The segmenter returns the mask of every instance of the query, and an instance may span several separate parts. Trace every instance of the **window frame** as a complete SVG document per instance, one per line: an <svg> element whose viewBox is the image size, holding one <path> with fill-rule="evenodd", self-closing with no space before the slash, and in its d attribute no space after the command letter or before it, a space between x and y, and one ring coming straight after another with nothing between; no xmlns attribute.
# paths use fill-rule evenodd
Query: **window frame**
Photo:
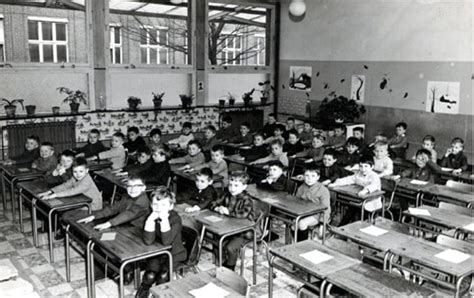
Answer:
<svg viewBox="0 0 474 298"><path fill-rule="evenodd" d="M113 65L118 64L123 64L123 38L122 33L123 35L122 25L120 24L110 24L109 27L109 52L111 56L110 63L111 64ZM116 62L116 49L119 48L120 50L120 62ZM119 43L115 43L115 32L118 28L119 30Z"/></svg>
<svg viewBox="0 0 474 298"><path fill-rule="evenodd" d="M160 37L159 30L166 30L166 45L170 44L169 43L169 28L162 26L152 26L146 25L141 27L146 31L146 44L139 43L140 53L140 64L145 65L170 65L169 49L167 46L163 46L159 44L150 44L150 31L155 30ZM160 63L161 59L160 58L162 48L166 50L166 63ZM155 49L157 54L156 59L156 63L151 63L151 49ZM146 48L146 63L142 63L142 48Z"/></svg>
<svg viewBox="0 0 474 298"><path fill-rule="evenodd" d="M221 55L225 55L225 59L221 58L221 62L223 62L218 65L223 66L239 66L243 65L242 62L242 51L243 35L241 34L231 34L224 32L220 35L224 38L225 42L225 46L223 46L222 50ZM233 60L231 64L227 63L228 59L228 53L232 53L233 55ZM229 39L229 37L232 37L233 41L232 41L234 46L232 47L228 47ZM236 43L236 40L237 36L240 39L239 43L240 47L235 47ZM235 59L237 52L239 57L240 58L238 58L239 63L236 63L237 59Z"/></svg>
<svg viewBox="0 0 474 298"><path fill-rule="evenodd" d="M6 61L5 36L5 27L4 18L3 14L0 14L0 22L1 26L0 28L3 30L0 30L0 45L2 45L2 50L0 53L0 55L2 59L0 60L0 64L4 64L8 62Z"/></svg>
<svg viewBox="0 0 474 298"><path fill-rule="evenodd" d="M69 48L68 44L69 38L68 30L69 20L65 18L53 18L47 17L27 16L27 22L33 21L38 23L38 39L36 40L29 38L29 28L27 31L28 53L30 63L69 63ZM52 45L53 53L53 61L44 62L44 45ZM43 39L43 23L51 23L51 29L52 39L51 41ZM58 41L57 38L56 24L65 24L65 39L63 42L62 40ZM31 57L29 47L32 43L38 45L38 51L39 61L31 61ZM58 61L57 52L57 46L66 46L66 61Z"/></svg>

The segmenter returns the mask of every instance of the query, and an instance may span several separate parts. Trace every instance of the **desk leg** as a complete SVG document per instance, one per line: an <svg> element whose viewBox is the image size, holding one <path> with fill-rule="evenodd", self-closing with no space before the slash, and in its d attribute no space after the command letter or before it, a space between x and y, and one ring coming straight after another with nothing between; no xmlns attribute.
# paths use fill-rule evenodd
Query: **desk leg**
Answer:
<svg viewBox="0 0 474 298"><path fill-rule="evenodd" d="M227 235L223 235L219 240L218 247L218 267L221 267L222 265L223 249L223 242L226 237L225 236Z"/></svg>
<svg viewBox="0 0 474 298"><path fill-rule="evenodd" d="M33 239L33 243L35 247L38 247L38 240L37 221L36 203L36 199L32 199L31 203L32 221L32 229Z"/></svg>
<svg viewBox="0 0 474 298"><path fill-rule="evenodd" d="M69 248L70 250L69 235L69 231L70 225L67 225L65 229L65 256L66 274L66 278L67 282L70 282L71 278L70 267L70 253ZM86 276L87 274L87 264L86 266Z"/></svg>
<svg viewBox="0 0 474 298"><path fill-rule="evenodd" d="M88 286L90 287L89 289L89 293L87 294L90 294L89 298L95 298L95 281L94 262L94 256L92 252L94 245L94 244L92 241L89 247L89 282Z"/></svg>
<svg viewBox="0 0 474 298"><path fill-rule="evenodd" d="M297 239L299 227L299 222L301 218L302 217L298 216L295 218L294 225L294 241L295 245L297 243Z"/></svg>
<svg viewBox="0 0 474 298"><path fill-rule="evenodd" d="M15 200L15 184L16 180L14 177L11 181L10 188L11 196L12 214L12 221L15 222L16 220L16 216Z"/></svg>
<svg viewBox="0 0 474 298"><path fill-rule="evenodd" d="M53 263L54 263L54 256L53 245L53 241L52 216L54 209L53 209L48 212L48 242L49 248L50 262Z"/></svg>
<svg viewBox="0 0 474 298"><path fill-rule="evenodd" d="M458 279L456 283L455 298L456 298L460 297L461 285L462 282L467 275L463 275L465 276L462 276Z"/></svg>
<svg viewBox="0 0 474 298"><path fill-rule="evenodd" d="M269 267L268 284L268 297L271 298L273 297L273 261L275 257L276 256L271 256L269 260Z"/></svg>
<svg viewBox="0 0 474 298"><path fill-rule="evenodd" d="M205 227L206 226L202 225L201 235L199 241L198 248L198 252L197 259L199 259L201 255L203 242L204 240L205 231Z"/></svg>
<svg viewBox="0 0 474 298"><path fill-rule="evenodd" d="M5 186L5 179L3 171L2 170L1 177L1 184L2 190L3 204L3 208L6 213L7 207L7 202Z"/></svg>
<svg viewBox="0 0 474 298"><path fill-rule="evenodd" d="M23 234L24 232L23 215L23 195L22 193L23 189L20 189L19 192L19 218L20 230Z"/></svg>
<svg viewBox="0 0 474 298"><path fill-rule="evenodd" d="M256 228L254 228L253 233L253 285L256 285L257 273L257 243ZM241 259L241 262L243 262L243 259Z"/></svg>
<svg viewBox="0 0 474 298"><path fill-rule="evenodd" d="M324 298L325 296L324 290L327 284L327 280L325 279L324 279L321 284L320 289L320 298Z"/></svg>
<svg viewBox="0 0 474 298"><path fill-rule="evenodd" d="M322 213L323 217L323 229L322 242L323 246L325 244L326 234L326 230L327 220L325 216L324 217L324 212Z"/></svg>

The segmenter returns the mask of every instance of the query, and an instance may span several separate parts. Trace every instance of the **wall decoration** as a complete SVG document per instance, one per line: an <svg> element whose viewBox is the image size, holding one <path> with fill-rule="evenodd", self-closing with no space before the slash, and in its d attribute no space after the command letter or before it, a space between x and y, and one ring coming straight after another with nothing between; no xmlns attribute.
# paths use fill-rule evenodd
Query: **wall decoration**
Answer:
<svg viewBox="0 0 474 298"><path fill-rule="evenodd" d="M426 111L433 113L459 114L460 87L460 82L429 81L428 80L427 89Z"/></svg>
<svg viewBox="0 0 474 298"><path fill-rule="evenodd" d="M312 68L307 66L290 66L289 77L289 90L311 91L312 72Z"/></svg>
<svg viewBox="0 0 474 298"><path fill-rule="evenodd" d="M363 103L365 98L365 81L366 83L365 75L352 75L351 80L351 96L350 98L357 101L358 102Z"/></svg>

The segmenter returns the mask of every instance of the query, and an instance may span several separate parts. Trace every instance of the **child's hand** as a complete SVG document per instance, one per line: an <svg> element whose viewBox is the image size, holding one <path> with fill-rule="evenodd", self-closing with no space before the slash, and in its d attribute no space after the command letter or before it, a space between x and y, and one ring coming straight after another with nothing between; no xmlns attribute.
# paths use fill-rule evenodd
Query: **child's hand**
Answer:
<svg viewBox="0 0 474 298"><path fill-rule="evenodd" d="M34 162L31 166L32 169L36 169L37 167L37 166Z"/></svg>
<svg viewBox="0 0 474 298"><path fill-rule="evenodd" d="M110 222L106 222L106 223L99 224L93 227L95 228L93 229L100 230L98 231L110 228L112 225L111 226Z"/></svg>
<svg viewBox="0 0 474 298"><path fill-rule="evenodd" d="M164 220L168 220L169 216L169 210L164 210L158 213L158 218L163 221Z"/></svg>
<svg viewBox="0 0 474 298"><path fill-rule="evenodd" d="M83 157L86 155L83 153L79 153L75 155L76 159L78 157Z"/></svg>
<svg viewBox="0 0 474 298"><path fill-rule="evenodd" d="M57 197L55 193L54 193L47 195L41 198L43 200L48 200L53 199Z"/></svg>
<svg viewBox="0 0 474 298"><path fill-rule="evenodd" d="M322 182L322 184L326 186L330 184L331 182L332 181L328 179Z"/></svg>
<svg viewBox="0 0 474 298"><path fill-rule="evenodd" d="M314 162L313 161L313 159L308 159L303 162L308 163Z"/></svg>
<svg viewBox="0 0 474 298"><path fill-rule="evenodd" d="M267 165L263 166L263 169L268 169L269 167L270 166Z"/></svg>
<svg viewBox="0 0 474 298"><path fill-rule="evenodd" d="M96 216L93 215L77 220L77 223L87 223L91 222L96 218L94 217Z"/></svg>
<svg viewBox="0 0 474 298"><path fill-rule="evenodd" d="M199 206L195 205L196 206L186 208L185 211L186 213L190 213L197 212L201 210Z"/></svg>
<svg viewBox="0 0 474 298"><path fill-rule="evenodd" d="M50 194L51 192L52 191L48 191L40 193L39 193L36 195L40 198L44 197Z"/></svg>
<svg viewBox="0 0 474 298"><path fill-rule="evenodd" d="M288 157L292 159L296 158L296 155L291 155L293 156Z"/></svg>
<svg viewBox="0 0 474 298"><path fill-rule="evenodd" d="M229 215L229 211L227 207L221 206L220 212L218 213L225 215Z"/></svg>
<svg viewBox="0 0 474 298"><path fill-rule="evenodd" d="M462 169L460 168L458 169L456 169L451 172L455 175L460 175L462 173Z"/></svg>
<svg viewBox="0 0 474 298"><path fill-rule="evenodd" d="M148 216L147 221L149 220L150 221L155 221L159 218L159 214L158 212L154 212L154 211Z"/></svg>
<svg viewBox="0 0 474 298"><path fill-rule="evenodd" d="M215 207L214 210L216 212L220 214L223 214L222 211L223 206L217 206L219 207Z"/></svg>
<svg viewBox="0 0 474 298"><path fill-rule="evenodd" d="M364 197L368 195L369 193L370 192L366 189L362 189L362 190L358 192L358 196L360 197Z"/></svg>
<svg viewBox="0 0 474 298"><path fill-rule="evenodd" d="M186 173L190 173L194 171L194 169L192 168L187 168L189 169L185 169L184 172Z"/></svg>
<svg viewBox="0 0 474 298"><path fill-rule="evenodd" d="M446 157L450 155L452 152L452 148L448 148L445 155Z"/></svg>

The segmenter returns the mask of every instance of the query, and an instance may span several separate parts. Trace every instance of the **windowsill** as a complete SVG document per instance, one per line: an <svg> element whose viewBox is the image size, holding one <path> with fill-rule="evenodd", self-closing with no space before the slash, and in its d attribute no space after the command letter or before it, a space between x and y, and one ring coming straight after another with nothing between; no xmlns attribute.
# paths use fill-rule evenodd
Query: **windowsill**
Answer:
<svg viewBox="0 0 474 298"><path fill-rule="evenodd" d="M82 116L86 114L88 112L82 111L79 112L79 113L72 114L74 113L61 113L57 114L49 113L42 113L36 114L32 116L29 116L25 114L16 115L15 117L11 118L9 118L4 115L0 116L0 121L11 120L35 119L42 118L49 118L53 117L56 118L65 117Z"/></svg>

